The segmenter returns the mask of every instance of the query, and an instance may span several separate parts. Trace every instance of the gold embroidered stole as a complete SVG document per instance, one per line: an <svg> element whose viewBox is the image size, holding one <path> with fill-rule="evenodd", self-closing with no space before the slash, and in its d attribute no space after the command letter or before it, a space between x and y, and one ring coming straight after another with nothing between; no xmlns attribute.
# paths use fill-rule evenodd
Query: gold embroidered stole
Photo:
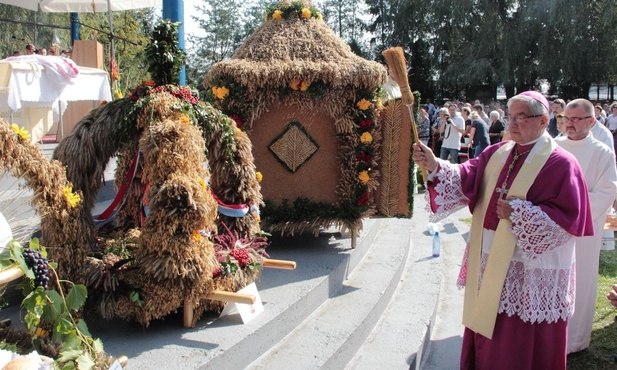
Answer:
<svg viewBox="0 0 617 370"><path fill-rule="evenodd" d="M496 188L497 181L505 163L502 158L506 159L514 146L515 142L509 142L498 149L491 157L486 167L473 213L470 240L463 314L463 324L470 329L490 339L492 338L502 290L516 244L516 240L511 229L511 224L509 220L500 219L490 250L480 289L478 290L483 238L483 225L487 207ZM540 145L530 164L525 160L508 193L508 197L526 199L526 194L556 146L556 142L549 137L542 136L535 146Z"/></svg>

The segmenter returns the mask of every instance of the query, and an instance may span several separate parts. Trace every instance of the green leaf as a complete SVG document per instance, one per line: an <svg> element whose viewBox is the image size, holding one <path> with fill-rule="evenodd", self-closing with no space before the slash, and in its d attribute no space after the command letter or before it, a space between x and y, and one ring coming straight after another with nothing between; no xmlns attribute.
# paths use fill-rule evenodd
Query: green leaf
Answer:
<svg viewBox="0 0 617 370"><path fill-rule="evenodd" d="M95 365L95 362L85 353L84 353L78 357L75 361L77 364L78 369L82 370L86 370L93 369Z"/></svg>
<svg viewBox="0 0 617 370"><path fill-rule="evenodd" d="M38 238L32 238L29 242L29 248L33 249L34 250L40 250L41 248Z"/></svg>
<svg viewBox="0 0 617 370"><path fill-rule="evenodd" d="M55 322L58 318L62 310L62 299L58 292L51 290L46 291L47 296L53 303L46 305L43 312L42 319L47 322L51 323Z"/></svg>
<svg viewBox="0 0 617 370"><path fill-rule="evenodd" d="M68 319L64 317L60 317L56 322L54 326L54 330L59 333L62 334L69 334L72 330L73 332L74 328L72 322L68 320Z"/></svg>
<svg viewBox="0 0 617 370"><path fill-rule="evenodd" d="M104 347L102 341L99 339L95 339L97 340L93 340L93 344L94 348L97 353L103 353L104 351Z"/></svg>
<svg viewBox="0 0 617 370"><path fill-rule="evenodd" d="M131 302L135 303L140 307L142 307L142 302L138 291L132 291L130 294L129 299L130 297Z"/></svg>
<svg viewBox="0 0 617 370"><path fill-rule="evenodd" d="M8 266L14 263L13 259L11 257L11 253L9 249L4 249L0 254L0 264Z"/></svg>
<svg viewBox="0 0 617 370"><path fill-rule="evenodd" d="M89 331L86 323L85 320L82 319L77 322L77 327L78 329L81 333L90 337L92 336Z"/></svg>
<svg viewBox="0 0 617 370"><path fill-rule="evenodd" d="M61 370L77 370L76 364L73 362L66 362L61 368Z"/></svg>
<svg viewBox="0 0 617 370"><path fill-rule="evenodd" d="M84 304L86 300L87 296L87 290L85 286L81 285L75 285L69 292L66 298L66 304L69 310L76 310L81 308Z"/></svg>
<svg viewBox="0 0 617 370"><path fill-rule="evenodd" d="M72 361L76 359L80 356L82 355L83 351L81 350L74 349L70 349L68 350L63 350L57 360L57 361L62 362L67 362Z"/></svg>
<svg viewBox="0 0 617 370"><path fill-rule="evenodd" d="M62 342L62 348L67 350L72 349L77 349L81 350L81 347L82 343L80 339L77 335L76 332L72 332L65 336L63 341Z"/></svg>
<svg viewBox="0 0 617 370"><path fill-rule="evenodd" d="M16 262L27 277L31 279L35 278L34 272L28 267L23 256L23 247L19 243L15 241L16 242L10 242L8 246L10 251L11 258Z"/></svg>

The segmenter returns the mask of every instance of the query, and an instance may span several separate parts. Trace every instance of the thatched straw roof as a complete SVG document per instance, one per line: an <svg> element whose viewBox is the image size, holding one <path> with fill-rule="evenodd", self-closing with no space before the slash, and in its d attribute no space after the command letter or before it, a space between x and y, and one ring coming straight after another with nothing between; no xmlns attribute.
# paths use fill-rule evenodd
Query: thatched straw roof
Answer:
<svg viewBox="0 0 617 370"><path fill-rule="evenodd" d="M386 68L380 64L363 59L352 52L349 46L333 32L325 22L317 18L303 19L291 15L288 19L277 20L269 19L251 35L229 60L220 62L213 66L205 78L205 84L209 85L216 76L229 75L253 92L259 89L276 89L296 79L312 82L320 80L330 85L332 89L348 88L372 90L386 81Z"/></svg>

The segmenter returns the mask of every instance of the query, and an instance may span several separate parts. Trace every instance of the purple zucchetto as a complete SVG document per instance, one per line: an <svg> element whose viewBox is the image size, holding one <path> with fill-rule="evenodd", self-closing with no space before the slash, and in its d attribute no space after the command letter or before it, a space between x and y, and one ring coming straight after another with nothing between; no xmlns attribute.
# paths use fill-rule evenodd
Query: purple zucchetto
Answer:
<svg viewBox="0 0 617 370"><path fill-rule="evenodd" d="M530 97L539 102L546 108L547 112L550 112L550 106L548 101L540 92L536 91L526 91L519 94L520 95L526 96Z"/></svg>

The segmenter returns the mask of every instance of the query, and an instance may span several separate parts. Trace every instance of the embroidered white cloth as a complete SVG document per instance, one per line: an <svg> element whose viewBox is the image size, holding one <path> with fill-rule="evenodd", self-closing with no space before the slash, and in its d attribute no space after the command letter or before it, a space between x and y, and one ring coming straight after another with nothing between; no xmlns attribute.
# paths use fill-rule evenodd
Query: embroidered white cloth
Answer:
<svg viewBox="0 0 617 370"><path fill-rule="evenodd" d="M57 56L28 56L12 57L0 61L0 110L5 120L9 115L8 109L23 121L15 121L18 125L23 126L31 133L31 142L37 142L47 133L53 124L54 119L50 112L56 115L63 114L68 101L111 101L111 92L107 71L77 66L69 59Z"/></svg>
<svg viewBox="0 0 617 370"><path fill-rule="evenodd" d="M575 262L573 254L575 239L546 215L540 208L528 201L517 199L510 202L513 212L510 218L517 243L504 283L499 305L498 313L505 313L509 316L515 315L525 322L535 323L546 322L551 323L571 316L573 309L575 281L574 269L570 266ZM436 195L434 202L438 207L435 214L441 218L467 205L469 201L461 192L461 180L458 167L439 160L439 169L431 175L439 181L435 187ZM483 229L483 236L480 275L481 280L495 234L494 230ZM469 244L465 250L457 284L462 287L466 284Z"/></svg>

